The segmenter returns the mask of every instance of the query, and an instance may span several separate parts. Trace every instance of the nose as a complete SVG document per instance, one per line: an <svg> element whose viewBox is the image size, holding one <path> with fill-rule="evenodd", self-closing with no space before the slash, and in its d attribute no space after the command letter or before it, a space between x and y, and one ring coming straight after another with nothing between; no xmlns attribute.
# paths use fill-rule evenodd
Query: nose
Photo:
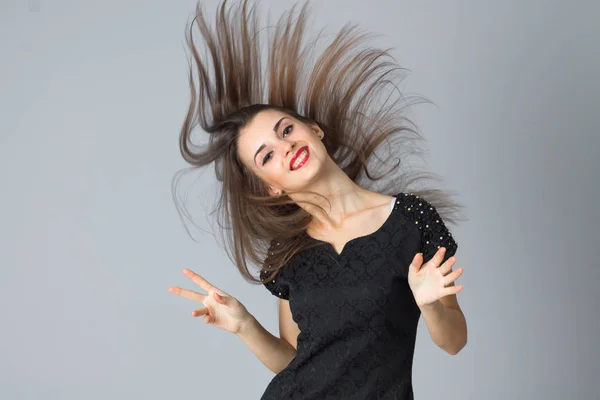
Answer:
<svg viewBox="0 0 600 400"><path fill-rule="evenodd" d="M291 152L295 149L296 145L295 141L287 141L287 139L284 143L284 159L287 159Z"/></svg>

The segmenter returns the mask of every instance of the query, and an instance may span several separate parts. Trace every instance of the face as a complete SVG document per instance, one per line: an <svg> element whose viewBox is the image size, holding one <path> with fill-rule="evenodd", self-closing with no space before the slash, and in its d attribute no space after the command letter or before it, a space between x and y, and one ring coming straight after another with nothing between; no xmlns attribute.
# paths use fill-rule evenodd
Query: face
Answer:
<svg viewBox="0 0 600 400"><path fill-rule="evenodd" d="M269 190L271 195L275 195L279 191L287 192L301 190L309 185L325 162L328 155L326 149L321 140L324 132L315 124L306 124L295 119L282 112L274 110L266 110L257 114L250 124L240 131L240 135L238 139L238 154L243 163L249 168L261 179L270 186Z"/></svg>

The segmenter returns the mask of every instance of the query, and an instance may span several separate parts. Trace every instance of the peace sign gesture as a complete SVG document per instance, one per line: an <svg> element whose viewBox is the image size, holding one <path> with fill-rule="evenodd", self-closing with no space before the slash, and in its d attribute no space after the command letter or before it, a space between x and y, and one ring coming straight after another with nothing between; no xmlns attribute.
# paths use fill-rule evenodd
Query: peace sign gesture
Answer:
<svg viewBox="0 0 600 400"><path fill-rule="evenodd" d="M192 312L192 316L196 317L204 315L204 322L235 334L239 332L241 326L253 316L247 310L245 306L235 298L214 286L201 276L188 269L184 269L183 273L195 283L209 293L203 294L173 286L169 287L170 292L188 299L201 302L204 306Z"/></svg>
<svg viewBox="0 0 600 400"><path fill-rule="evenodd" d="M456 280L463 272L465 268L461 267L449 274L456 260L455 256L448 258L440 267L440 262L444 259L445 249L443 246L436 253L428 262L423 265L423 257L422 253L417 253L409 267L408 278L408 282L416 302L419 307L432 303L445 296L458 293L463 289L463 285L453 286L448 286Z"/></svg>

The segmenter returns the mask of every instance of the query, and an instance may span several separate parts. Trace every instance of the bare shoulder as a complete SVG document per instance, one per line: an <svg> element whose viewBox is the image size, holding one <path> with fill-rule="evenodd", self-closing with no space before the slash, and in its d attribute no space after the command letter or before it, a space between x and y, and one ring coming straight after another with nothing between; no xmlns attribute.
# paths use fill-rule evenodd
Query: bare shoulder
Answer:
<svg viewBox="0 0 600 400"><path fill-rule="evenodd" d="M368 191L368 194L370 198L372 203L374 206L388 204L396 197L393 196L384 194L377 192L372 191Z"/></svg>

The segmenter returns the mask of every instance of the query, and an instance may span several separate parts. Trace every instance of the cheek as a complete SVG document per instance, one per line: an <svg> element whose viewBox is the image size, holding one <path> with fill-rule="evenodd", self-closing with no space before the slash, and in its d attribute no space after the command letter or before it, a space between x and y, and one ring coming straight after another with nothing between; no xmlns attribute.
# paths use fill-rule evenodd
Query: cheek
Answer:
<svg viewBox="0 0 600 400"><path fill-rule="evenodd" d="M266 184L268 185L281 186L286 180L285 171L280 168L273 167L273 168L266 167L265 169L256 173L256 176L260 179Z"/></svg>
<svg viewBox="0 0 600 400"><path fill-rule="evenodd" d="M280 169L276 171L270 171L269 174L265 176L266 181L274 185L279 186L285 186L286 181L288 181L288 178L286 174L286 171Z"/></svg>

